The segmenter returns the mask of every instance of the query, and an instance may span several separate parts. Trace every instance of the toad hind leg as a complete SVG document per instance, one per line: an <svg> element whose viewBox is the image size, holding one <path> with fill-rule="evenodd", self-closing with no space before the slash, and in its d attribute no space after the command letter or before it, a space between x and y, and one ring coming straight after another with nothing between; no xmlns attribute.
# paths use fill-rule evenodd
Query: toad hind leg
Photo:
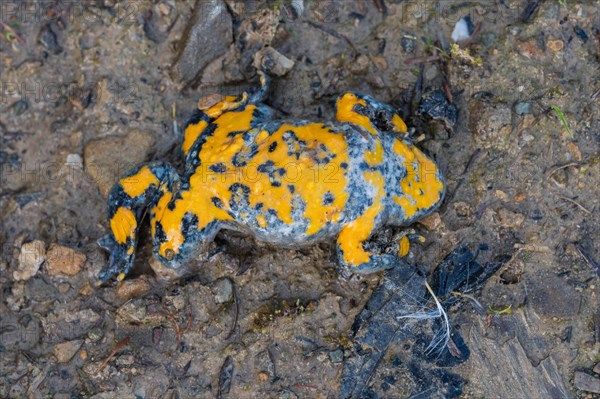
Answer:
<svg viewBox="0 0 600 399"><path fill-rule="evenodd" d="M373 199L372 205L365 209L362 214L343 228L338 237L337 242L338 254L343 273L359 273L363 274L375 272L381 270L393 268L399 259L390 254L385 254L379 255L366 251L363 246L377 226L378 218L382 217L384 210L384 205L382 201L384 197L384 182L380 172L376 171L369 171L364 173L366 181L373 185L377 192Z"/></svg>
<svg viewBox="0 0 600 399"><path fill-rule="evenodd" d="M118 279L122 280L132 268L137 244L137 230L147 210L153 208L165 192L172 192L173 186L179 179L177 172L168 164L160 163L153 163L133 169L114 186L109 194L108 207L108 217L110 224L110 233L99 240L99 245L108 250L110 254L109 265L100 272L99 278L101 282L105 282L113 276L118 275Z"/></svg>
<svg viewBox="0 0 600 399"><path fill-rule="evenodd" d="M341 232L337 241L338 256L341 267L342 274L353 273L366 274L393 268L397 264L398 260L396 256L389 254L374 254L365 250L362 246L371 234L372 230L367 227L371 224L368 216L363 215L345 227Z"/></svg>

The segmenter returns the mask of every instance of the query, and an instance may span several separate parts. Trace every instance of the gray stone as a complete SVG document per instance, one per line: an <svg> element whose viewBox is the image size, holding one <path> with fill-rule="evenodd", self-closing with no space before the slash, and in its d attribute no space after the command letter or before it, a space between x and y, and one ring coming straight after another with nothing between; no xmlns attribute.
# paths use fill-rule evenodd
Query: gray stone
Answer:
<svg viewBox="0 0 600 399"><path fill-rule="evenodd" d="M574 384L577 389L589 392L600 393L600 379L581 371L576 371L574 375Z"/></svg>
<svg viewBox="0 0 600 399"><path fill-rule="evenodd" d="M343 360L343 352L341 349L337 349L337 350L329 352L329 357L332 363L341 363Z"/></svg>
<svg viewBox="0 0 600 399"><path fill-rule="evenodd" d="M520 102L515 105L515 112L519 115L531 114L532 112L532 104L529 102Z"/></svg>
<svg viewBox="0 0 600 399"><path fill-rule="evenodd" d="M232 23L230 15L227 11L225 3L221 0L206 0L197 2L191 17L188 21L181 38L177 46L178 50L173 63L175 78L181 82L185 87L193 86L195 82L199 80L205 67L212 61L225 53L232 42Z"/></svg>
<svg viewBox="0 0 600 399"><path fill-rule="evenodd" d="M232 283L229 279L225 278L225 279L218 280L213 288L213 292L215 293L215 302L219 304L230 302L232 300L233 292L233 287Z"/></svg>

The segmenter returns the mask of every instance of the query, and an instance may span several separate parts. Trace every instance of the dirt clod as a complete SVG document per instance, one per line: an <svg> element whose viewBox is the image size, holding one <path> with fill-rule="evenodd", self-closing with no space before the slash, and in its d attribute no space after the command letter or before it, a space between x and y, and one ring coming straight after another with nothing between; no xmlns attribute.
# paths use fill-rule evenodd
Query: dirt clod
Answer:
<svg viewBox="0 0 600 399"><path fill-rule="evenodd" d="M510 210L504 208L500 208L497 212L499 225L506 228L517 228L521 226L525 220L525 216L519 213L510 211Z"/></svg>
<svg viewBox="0 0 600 399"><path fill-rule="evenodd" d="M55 244L51 244L51 245L47 252L46 269L50 276L64 275L69 276L73 276L80 272L87 259L86 255L71 248Z"/></svg>

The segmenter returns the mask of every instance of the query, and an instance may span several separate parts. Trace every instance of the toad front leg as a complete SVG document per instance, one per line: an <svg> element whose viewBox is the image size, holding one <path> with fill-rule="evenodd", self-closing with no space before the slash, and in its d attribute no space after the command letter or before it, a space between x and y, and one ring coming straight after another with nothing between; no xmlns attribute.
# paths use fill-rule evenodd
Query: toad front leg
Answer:
<svg viewBox="0 0 600 399"><path fill-rule="evenodd" d="M153 208L165 194L172 195L173 187L179 180L178 174L170 165L162 163L152 163L133 169L114 186L109 194L108 209L108 216L110 224L110 233L99 240L99 245L108 250L110 254L109 266L101 271L99 278L101 282L105 282L113 276L118 275L118 279L122 280L132 268L136 250L139 226L147 211Z"/></svg>

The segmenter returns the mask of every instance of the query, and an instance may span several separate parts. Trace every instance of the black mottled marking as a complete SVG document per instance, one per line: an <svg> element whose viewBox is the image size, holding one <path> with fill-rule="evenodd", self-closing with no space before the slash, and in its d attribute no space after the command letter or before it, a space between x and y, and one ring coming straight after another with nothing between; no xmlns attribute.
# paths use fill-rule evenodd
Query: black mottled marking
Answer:
<svg viewBox="0 0 600 399"><path fill-rule="evenodd" d="M323 197L322 201L323 205L329 205L333 203L335 199L334 194L329 191L327 191L323 196Z"/></svg>
<svg viewBox="0 0 600 399"><path fill-rule="evenodd" d="M193 170L194 170L198 167L200 163L199 155L202 147L209 137L213 135L218 125L211 123L204 130L196 140L189 150L188 155L186 159L186 175L191 175ZM191 165L192 171L189 170L189 165Z"/></svg>
<svg viewBox="0 0 600 399"><path fill-rule="evenodd" d="M249 203L248 197L251 191L249 187L241 183L233 183L229 189L232 194L230 200L230 207L234 210L238 210L243 208L248 207Z"/></svg>
<svg viewBox="0 0 600 399"><path fill-rule="evenodd" d="M217 164L210 165L209 168L212 171L216 173L225 173L227 170L226 166L222 163L215 163Z"/></svg>
<svg viewBox="0 0 600 399"><path fill-rule="evenodd" d="M255 208L256 210L260 210L264 207L264 203L260 202L256 204Z"/></svg>
<svg viewBox="0 0 600 399"><path fill-rule="evenodd" d="M198 233L198 216L190 212L186 212L182 220L181 230L184 240L191 238Z"/></svg>
<svg viewBox="0 0 600 399"><path fill-rule="evenodd" d="M274 152L277 147L278 143L275 141L270 144L268 148L268 152L272 153L273 152Z"/></svg>
<svg viewBox="0 0 600 399"><path fill-rule="evenodd" d="M419 189L419 193L421 197L422 196L424 195L424 191L421 189Z"/></svg>
<svg viewBox="0 0 600 399"><path fill-rule="evenodd" d="M174 211L174 210L176 206L176 202L174 198L172 199L171 200L167 205L167 207L170 211Z"/></svg>
<svg viewBox="0 0 600 399"><path fill-rule="evenodd" d="M167 237L162 225L160 221L156 221L155 226L155 232L154 239L159 243L163 243L167 241Z"/></svg>
<svg viewBox="0 0 600 399"><path fill-rule="evenodd" d="M367 116L370 120L373 120L375 116L373 110L370 109L370 107L359 104L355 104L353 108L353 111L361 115Z"/></svg>
<svg viewBox="0 0 600 399"><path fill-rule="evenodd" d="M348 163L344 162L342 162L341 164L340 162L340 167L344 169L347 169L348 167Z"/></svg>
<svg viewBox="0 0 600 399"><path fill-rule="evenodd" d="M216 197L211 197L211 200L214 205L218 208L222 209L224 205L222 200L220 198Z"/></svg>
<svg viewBox="0 0 600 399"><path fill-rule="evenodd" d="M280 187L281 185L280 177L285 176L285 168L275 168L274 162L271 160L269 160L264 163L258 166L257 170L262 173L268 174L271 185L275 187Z"/></svg>
<svg viewBox="0 0 600 399"><path fill-rule="evenodd" d="M289 191L290 191L291 194L294 194L295 190L295 186L290 184L290 185L287 186Z"/></svg>
<svg viewBox="0 0 600 399"><path fill-rule="evenodd" d="M185 125L184 130L185 131L189 126L198 124L199 122L203 120L209 123L210 119L207 114L206 114L202 111L198 109L195 109L193 113L188 120Z"/></svg>
<svg viewBox="0 0 600 399"><path fill-rule="evenodd" d="M241 130L237 130L239 131L233 131L227 134L227 137L230 138L234 137L241 134L245 133L247 131Z"/></svg>
<svg viewBox="0 0 600 399"><path fill-rule="evenodd" d="M300 140L296 134L290 130L284 132L282 136L283 139L286 143L288 147L288 151L287 156L295 156L298 160L301 154L301 153L305 151L306 147L306 141Z"/></svg>
<svg viewBox="0 0 600 399"><path fill-rule="evenodd" d="M235 166L240 167L246 166L249 161L258 153L258 144L254 142L255 132L248 131L241 134L245 144L240 151L233 156L232 162Z"/></svg>
<svg viewBox="0 0 600 399"><path fill-rule="evenodd" d="M272 173L274 169L274 162L271 160L269 160L264 163L258 166L257 170L262 173L267 173L265 174Z"/></svg>

